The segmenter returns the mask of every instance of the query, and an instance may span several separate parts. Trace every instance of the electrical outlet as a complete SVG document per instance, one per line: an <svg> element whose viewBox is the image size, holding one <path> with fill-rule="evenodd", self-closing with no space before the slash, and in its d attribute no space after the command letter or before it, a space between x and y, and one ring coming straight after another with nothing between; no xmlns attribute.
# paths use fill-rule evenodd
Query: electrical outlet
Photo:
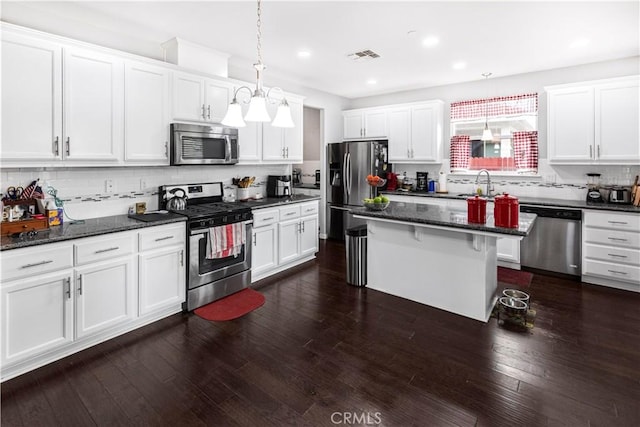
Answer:
<svg viewBox="0 0 640 427"><path fill-rule="evenodd" d="M112 179L109 179L105 180L105 192L108 193L113 193L114 191L114 184Z"/></svg>

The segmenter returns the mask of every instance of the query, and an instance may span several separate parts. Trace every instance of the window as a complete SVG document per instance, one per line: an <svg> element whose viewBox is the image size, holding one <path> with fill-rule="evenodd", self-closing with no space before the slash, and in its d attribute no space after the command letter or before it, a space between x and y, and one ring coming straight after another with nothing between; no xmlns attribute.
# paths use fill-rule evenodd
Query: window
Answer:
<svg viewBox="0 0 640 427"><path fill-rule="evenodd" d="M451 147L450 164L452 172L465 172L483 169L524 174L536 173L538 162L537 128L538 114L538 93L504 97L456 102L451 104ZM490 141L482 141L481 137L486 121L494 138Z"/></svg>

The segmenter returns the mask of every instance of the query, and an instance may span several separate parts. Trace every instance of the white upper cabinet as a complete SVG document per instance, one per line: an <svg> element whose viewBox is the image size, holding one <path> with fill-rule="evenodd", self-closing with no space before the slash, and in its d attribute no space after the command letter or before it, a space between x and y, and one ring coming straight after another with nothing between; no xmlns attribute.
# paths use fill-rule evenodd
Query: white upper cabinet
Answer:
<svg viewBox="0 0 640 427"><path fill-rule="evenodd" d="M64 156L66 161L80 161L117 162L122 156L121 151L123 144L123 62L120 58L83 49L65 48L64 53L64 140Z"/></svg>
<svg viewBox="0 0 640 427"><path fill-rule="evenodd" d="M173 119L177 120L218 123L223 119L231 99L231 85L226 82L206 78L196 75L176 71L173 75Z"/></svg>
<svg viewBox="0 0 640 427"><path fill-rule="evenodd" d="M548 94L548 146L550 162L556 164L636 164L640 161L639 108L639 76L626 77L545 88Z"/></svg>
<svg viewBox="0 0 640 427"><path fill-rule="evenodd" d="M162 165L169 165L169 73L166 69L143 63L128 61L125 64L125 119L124 124L125 152L124 159L126 163Z"/></svg>
<svg viewBox="0 0 640 427"><path fill-rule="evenodd" d="M387 126L387 110L381 109L368 109L366 110L355 110L343 112L344 130L344 139L380 138L386 137L388 133Z"/></svg>
<svg viewBox="0 0 640 427"><path fill-rule="evenodd" d="M292 128L283 128L275 127L268 123L262 123L262 160L283 163L301 163L303 160L303 108L302 99L287 96L287 101L290 107L291 115L295 126ZM268 104L268 111L272 119L275 117L281 97L272 97L277 102L274 104Z"/></svg>
<svg viewBox="0 0 640 427"><path fill-rule="evenodd" d="M1 86L2 94L2 132L1 157L3 165L9 165L13 163L30 162L57 161L61 158L62 136L62 47L56 43L3 31L2 36Z"/></svg>
<svg viewBox="0 0 640 427"><path fill-rule="evenodd" d="M430 101L422 103L391 107L388 110L389 131L388 139L389 161L399 163L436 163L441 161L443 106L442 101Z"/></svg>
<svg viewBox="0 0 640 427"><path fill-rule="evenodd" d="M408 160L411 155L411 109L408 107L400 107L396 108L390 109L388 114L389 120L389 140L394 141L388 145L388 154L390 163L399 159L404 160Z"/></svg>

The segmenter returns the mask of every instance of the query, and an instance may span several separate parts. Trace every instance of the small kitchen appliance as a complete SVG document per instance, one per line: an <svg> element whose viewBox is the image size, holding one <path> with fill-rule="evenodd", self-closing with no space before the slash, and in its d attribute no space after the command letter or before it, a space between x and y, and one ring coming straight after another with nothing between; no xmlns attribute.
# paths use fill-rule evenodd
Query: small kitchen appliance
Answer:
<svg viewBox="0 0 640 427"><path fill-rule="evenodd" d="M233 164L238 163L238 129L226 127L215 124L206 126L178 123L174 123L170 125L171 137L170 157L171 165L182 165Z"/></svg>
<svg viewBox="0 0 640 427"><path fill-rule="evenodd" d="M320 170L315 170L315 185L316 187L320 187L321 175L321 174Z"/></svg>
<svg viewBox="0 0 640 427"><path fill-rule="evenodd" d="M511 228L519 228L519 205L518 198L511 196L506 193L502 195L497 195L494 199L494 224L496 227Z"/></svg>
<svg viewBox="0 0 640 427"><path fill-rule="evenodd" d="M589 203L603 203L604 200L600 192L600 178L601 174L597 173L588 173L587 194L586 201Z"/></svg>
<svg viewBox="0 0 640 427"><path fill-rule="evenodd" d="M421 192L426 192L428 188L428 172L416 172L416 191Z"/></svg>
<svg viewBox="0 0 640 427"><path fill-rule="evenodd" d="M294 185L303 183L302 182L302 169L300 168L293 168L292 175L293 183Z"/></svg>
<svg viewBox="0 0 640 427"><path fill-rule="evenodd" d="M486 223L486 215L487 199L477 196L467 198L467 210L468 215L467 219L469 223L480 224Z"/></svg>
<svg viewBox="0 0 640 427"><path fill-rule="evenodd" d="M608 199L609 203L622 204L631 204L630 190L628 188L620 187L614 187L609 190L609 195Z"/></svg>
<svg viewBox="0 0 640 427"><path fill-rule="evenodd" d="M279 175L269 175L267 181L267 197L289 197L292 193L291 188L292 190L291 176L287 175L277 176Z"/></svg>

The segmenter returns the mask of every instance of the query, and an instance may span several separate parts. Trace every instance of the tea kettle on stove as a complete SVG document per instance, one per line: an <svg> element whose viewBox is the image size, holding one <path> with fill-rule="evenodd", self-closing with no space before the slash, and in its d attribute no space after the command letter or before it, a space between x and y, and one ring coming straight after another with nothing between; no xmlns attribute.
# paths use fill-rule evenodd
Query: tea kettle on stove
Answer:
<svg viewBox="0 0 640 427"><path fill-rule="evenodd" d="M170 193L174 196L168 200L166 204L166 210L185 210L187 202L187 198L186 194L183 189L179 188L177 188L170 191ZM182 195L176 195L179 191Z"/></svg>

